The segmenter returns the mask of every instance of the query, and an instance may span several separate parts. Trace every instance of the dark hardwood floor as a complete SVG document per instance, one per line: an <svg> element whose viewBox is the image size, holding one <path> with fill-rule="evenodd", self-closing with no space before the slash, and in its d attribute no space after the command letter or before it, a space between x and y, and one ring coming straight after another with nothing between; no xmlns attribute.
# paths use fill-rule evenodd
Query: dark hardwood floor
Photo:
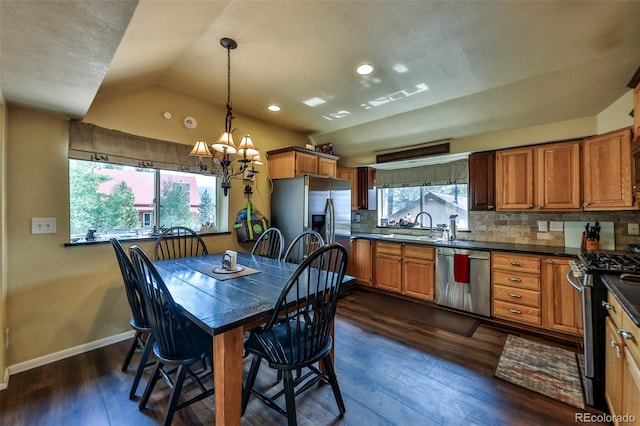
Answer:
<svg viewBox="0 0 640 426"><path fill-rule="evenodd" d="M352 301L363 293L356 288L340 302L335 331L336 339L335 364L348 413L341 419L329 386L319 386L308 391L297 399L298 422L302 425L498 425L560 425L583 424L575 418L580 410L494 378L493 374L507 336L507 332L481 324L470 338L386 314L378 314ZM0 425L83 425L156 425L161 423L169 390L164 385L155 391L146 410L139 411L137 405L139 397L132 401L127 397L134 372L134 365L125 373L119 369L130 342L125 341L11 376L8 389L0 391ZM214 424L213 396L179 411L173 420L174 425ZM253 398L242 421L246 425L264 426L286 424L285 418ZM257 381L262 388L270 388L276 381L276 375L267 368L262 368ZM138 391L139 396L146 381L145 376ZM248 358L245 362L245 374L249 364Z"/></svg>

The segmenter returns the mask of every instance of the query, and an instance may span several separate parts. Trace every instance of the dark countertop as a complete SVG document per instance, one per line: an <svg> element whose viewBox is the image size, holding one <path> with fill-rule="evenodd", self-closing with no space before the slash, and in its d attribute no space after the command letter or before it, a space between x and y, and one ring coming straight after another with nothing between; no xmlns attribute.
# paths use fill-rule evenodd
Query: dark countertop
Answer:
<svg viewBox="0 0 640 426"><path fill-rule="evenodd" d="M636 326L640 327L640 282L624 280L619 277L621 276L607 275L602 276L605 285L608 289L620 303L622 307L629 316Z"/></svg>
<svg viewBox="0 0 640 426"><path fill-rule="evenodd" d="M492 242L470 241L458 240L445 242L441 241L432 242L421 240L417 240L411 235L404 237L400 234L394 234L394 238L387 238L384 234L366 233L352 233L350 237L393 242L419 244L441 247L471 249L493 251L518 252L526 254L547 255L573 257L577 257L582 251L578 248L568 248L561 246L549 246Z"/></svg>

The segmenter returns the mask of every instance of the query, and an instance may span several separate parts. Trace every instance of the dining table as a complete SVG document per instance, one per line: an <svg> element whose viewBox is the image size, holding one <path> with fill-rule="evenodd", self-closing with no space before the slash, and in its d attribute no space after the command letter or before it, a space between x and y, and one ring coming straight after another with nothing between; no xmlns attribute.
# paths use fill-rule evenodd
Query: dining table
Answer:
<svg viewBox="0 0 640 426"><path fill-rule="evenodd" d="M213 344L213 362L215 397L215 420L217 425L240 425L243 375L244 331L264 323L273 312L276 302L287 280L299 265L270 258L238 252L236 262L241 272L231 273L221 269L224 253L164 260L158 260L153 262L175 302L180 305L188 318L212 336ZM353 276L345 275L342 285L347 286L356 280Z"/></svg>

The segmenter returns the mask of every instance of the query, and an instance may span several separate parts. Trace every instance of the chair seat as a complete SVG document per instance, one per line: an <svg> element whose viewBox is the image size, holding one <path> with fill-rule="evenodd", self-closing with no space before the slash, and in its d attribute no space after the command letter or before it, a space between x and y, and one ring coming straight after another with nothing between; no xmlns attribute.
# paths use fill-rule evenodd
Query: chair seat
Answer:
<svg viewBox="0 0 640 426"><path fill-rule="evenodd" d="M201 359L203 355L209 355L212 351L212 337L194 324L190 322L186 322L186 333L178 333L174 334L176 353L167 354L156 341L154 345L154 353L160 360L166 363L191 364Z"/></svg>

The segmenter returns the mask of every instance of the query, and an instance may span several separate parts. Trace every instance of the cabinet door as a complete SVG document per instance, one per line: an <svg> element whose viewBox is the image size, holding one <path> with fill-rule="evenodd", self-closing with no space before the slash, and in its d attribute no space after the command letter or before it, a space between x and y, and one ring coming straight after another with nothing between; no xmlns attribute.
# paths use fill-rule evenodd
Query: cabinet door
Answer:
<svg viewBox="0 0 640 426"><path fill-rule="evenodd" d="M623 365L624 349L624 345L618 333L617 328L610 316L606 318L605 343L605 399L612 415L617 415L621 413L622 407Z"/></svg>
<svg viewBox="0 0 640 426"><path fill-rule="evenodd" d="M356 239L356 274L357 282L371 286L372 284L372 245L371 240L365 239Z"/></svg>
<svg viewBox="0 0 640 426"><path fill-rule="evenodd" d="M580 141L569 142L544 145L536 148L536 167L535 180L537 208L543 210L581 210L580 177Z"/></svg>
<svg viewBox="0 0 640 426"><path fill-rule="evenodd" d="M496 200L497 210L522 210L533 209L534 205L533 196L533 148L521 148L501 151L496 152Z"/></svg>
<svg viewBox="0 0 640 426"><path fill-rule="evenodd" d="M296 175L303 174L318 174L318 156L301 152L295 152L296 160Z"/></svg>
<svg viewBox="0 0 640 426"><path fill-rule="evenodd" d="M401 268L402 264L402 247L400 243L377 242L375 252L375 287L382 289L399 293L401 292L402 279L402 272Z"/></svg>
<svg viewBox="0 0 640 426"><path fill-rule="evenodd" d="M640 138L640 83L634 88L634 140Z"/></svg>
<svg viewBox="0 0 640 426"><path fill-rule="evenodd" d="M571 271L567 258L545 258L543 265L543 296L545 300L544 313L545 322L544 327L548 329L575 335L582 335L583 322L582 319L582 300L581 293L575 290L566 280L567 274Z"/></svg>
<svg viewBox="0 0 640 426"><path fill-rule="evenodd" d="M332 177L336 177L337 167L336 160L326 158L322 157L318 157L318 174L325 176Z"/></svg>
<svg viewBox="0 0 640 426"><path fill-rule="evenodd" d="M583 140L583 174L584 210L614 210L631 209L633 205L632 192L631 161L631 131L627 128Z"/></svg>
<svg viewBox="0 0 640 426"><path fill-rule="evenodd" d="M374 199L369 200L369 190L373 189L375 180L375 169L368 167L359 167L357 170L357 204L359 209L370 210L375 210L377 207Z"/></svg>
<svg viewBox="0 0 640 426"><path fill-rule="evenodd" d="M640 200L640 135L637 135L636 139L632 144L632 191L634 195L634 201ZM635 110L639 111L637 115L640 115L640 108Z"/></svg>
<svg viewBox="0 0 640 426"><path fill-rule="evenodd" d="M425 300L434 301L435 263L435 249L432 247L409 244L403 245L402 276L403 280L402 293L406 295Z"/></svg>
<svg viewBox="0 0 640 426"><path fill-rule="evenodd" d="M640 368L636 359L628 353L625 352L623 374L622 407L620 413L622 415L628 415L629 419L633 418L636 420L632 423L625 423L623 424L640 425Z"/></svg>
<svg viewBox="0 0 640 426"><path fill-rule="evenodd" d="M495 152L484 152L469 155L469 180L470 210L479 211L490 211L495 210L495 193L496 189L495 182Z"/></svg>
<svg viewBox="0 0 640 426"><path fill-rule="evenodd" d="M338 168L336 172L337 178L349 180L351 183L351 210L358 210L358 193L357 172L357 168Z"/></svg>

